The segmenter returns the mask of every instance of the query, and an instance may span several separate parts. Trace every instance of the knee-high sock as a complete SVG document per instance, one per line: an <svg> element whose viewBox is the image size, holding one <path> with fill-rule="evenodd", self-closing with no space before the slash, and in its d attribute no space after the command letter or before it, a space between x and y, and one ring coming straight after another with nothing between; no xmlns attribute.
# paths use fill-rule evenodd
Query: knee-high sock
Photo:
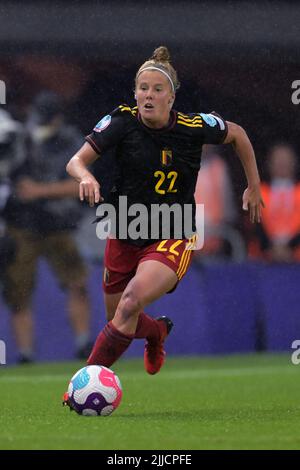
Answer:
<svg viewBox="0 0 300 470"><path fill-rule="evenodd" d="M126 350L129 346L135 336L133 335L127 335L121 332L116 328L114 326L110 320L99 334L94 345L93 349L87 362L88 365L102 365L106 367L110 367Z"/></svg>
<svg viewBox="0 0 300 470"><path fill-rule="evenodd" d="M155 342L160 340L161 334L161 328L165 327L164 322L159 322L142 311L139 316L136 331L134 337L138 339L145 338L151 342Z"/></svg>

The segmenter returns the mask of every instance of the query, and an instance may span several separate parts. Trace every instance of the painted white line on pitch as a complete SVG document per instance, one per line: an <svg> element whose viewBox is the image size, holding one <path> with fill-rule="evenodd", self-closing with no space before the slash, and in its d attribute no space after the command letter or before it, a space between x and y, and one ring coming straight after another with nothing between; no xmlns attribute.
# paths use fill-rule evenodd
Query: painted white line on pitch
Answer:
<svg viewBox="0 0 300 470"><path fill-rule="evenodd" d="M159 374L159 379L164 379L168 380L173 379L182 379L195 378L199 379L235 377L257 375L269 375L281 373L293 374L298 372L297 367L288 365L289 366L257 367L253 367L230 369L208 369L198 370L176 371L170 371L166 370ZM31 375L32 376L24 375L9 375L5 377L0 377L0 383L23 382L36 382L34 383L43 382L47 382L69 380L67 373L59 373L57 374ZM132 379L136 376L143 376L149 378L149 377L144 370L131 372L127 371L123 373L118 371L117 374L122 379L130 378ZM72 373L71 371L70 376L71 378Z"/></svg>

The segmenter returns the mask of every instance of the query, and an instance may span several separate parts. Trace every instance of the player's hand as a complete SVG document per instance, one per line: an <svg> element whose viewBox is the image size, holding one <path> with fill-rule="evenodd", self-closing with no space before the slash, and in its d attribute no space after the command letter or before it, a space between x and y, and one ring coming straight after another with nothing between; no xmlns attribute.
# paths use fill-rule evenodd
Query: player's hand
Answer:
<svg viewBox="0 0 300 470"><path fill-rule="evenodd" d="M101 195L100 192L100 185L96 179L91 175L92 176L85 176L81 181L79 184L79 197L81 201L85 200L89 203L90 207L93 207L95 203L96 204L103 201L104 200Z"/></svg>
<svg viewBox="0 0 300 470"><path fill-rule="evenodd" d="M247 187L243 195L243 210L250 210L250 221L253 223L257 222L260 223L261 219L261 208L266 206L265 205L261 195L260 189L260 185L258 184L250 188L251 187Z"/></svg>

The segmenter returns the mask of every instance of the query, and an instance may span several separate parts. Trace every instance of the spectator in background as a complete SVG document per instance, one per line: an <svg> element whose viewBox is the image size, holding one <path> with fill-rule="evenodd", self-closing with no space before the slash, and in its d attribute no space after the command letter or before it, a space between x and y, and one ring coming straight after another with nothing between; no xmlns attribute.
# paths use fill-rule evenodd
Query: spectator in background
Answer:
<svg viewBox="0 0 300 470"><path fill-rule="evenodd" d="M20 122L15 121L9 113L1 109L0 110L0 281L4 278L6 269L8 265L12 260L14 255L14 245L13 240L9 236L6 229L6 224L3 218L3 211L7 202L11 189L11 177L16 168L22 164L25 158L24 137L23 127Z"/></svg>
<svg viewBox="0 0 300 470"><path fill-rule="evenodd" d="M212 256L226 256L229 247L231 255L234 248L235 240L241 241L238 236L231 226L234 222L236 217L236 210L233 199L233 191L228 169L225 162L220 155L220 150L217 146L211 145L204 145L202 153L201 170L198 175L195 193L196 204L204 204L204 246L197 254L200 256L208 256L210 260Z"/></svg>
<svg viewBox="0 0 300 470"><path fill-rule="evenodd" d="M255 242L250 245L250 254L264 256L267 260L277 262L289 262L300 261L300 183L296 181L297 167L297 156L293 147L288 144L278 144L270 148L268 155L268 167L270 178L270 183L262 183L261 187L262 195L266 206L262 212L261 226L257 230L257 234Z"/></svg>
<svg viewBox="0 0 300 470"><path fill-rule="evenodd" d="M75 197L78 191L78 185L65 173L65 167L70 157L82 142L82 135L74 128L64 123L61 100L54 93L43 92L36 97L27 120L28 136L26 147L26 160L14 177L14 188L5 210L5 216L8 226L8 232L16 244L16 252L14 261L9 267L4 282L4 297L12 312L12 322L19 352L19 363L32 362L34 355L34 344L31 299L33 291L38 259L43 256L47 259L68 295L68 307L72 326L76 336L77 358L84 358L88 356L90 348L89 327L89 305L86 288L87 272L72 237L72 233L80 216L81 209Z"/></svg>

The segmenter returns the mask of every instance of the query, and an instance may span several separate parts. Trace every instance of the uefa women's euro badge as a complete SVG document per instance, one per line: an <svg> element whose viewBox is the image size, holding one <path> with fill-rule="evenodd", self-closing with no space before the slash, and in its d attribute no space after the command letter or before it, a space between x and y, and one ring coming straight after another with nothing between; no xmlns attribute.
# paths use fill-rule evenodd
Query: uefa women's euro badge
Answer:
<svg viewBox="0 0 300 470"><path fill-rule="evenodd" d="M217 122L216 118L212 115L210 114L200 113L200 115L207 124L211 127L215 127L217 123Z"/></svg>
<svg viewBox="0 0 300 470"><path fill-rule="evenodd" d="M96 132L101 132L107 128L111 122L111 116L109 115L107 115L101 119L94 128L93 130Z"/></svg>

